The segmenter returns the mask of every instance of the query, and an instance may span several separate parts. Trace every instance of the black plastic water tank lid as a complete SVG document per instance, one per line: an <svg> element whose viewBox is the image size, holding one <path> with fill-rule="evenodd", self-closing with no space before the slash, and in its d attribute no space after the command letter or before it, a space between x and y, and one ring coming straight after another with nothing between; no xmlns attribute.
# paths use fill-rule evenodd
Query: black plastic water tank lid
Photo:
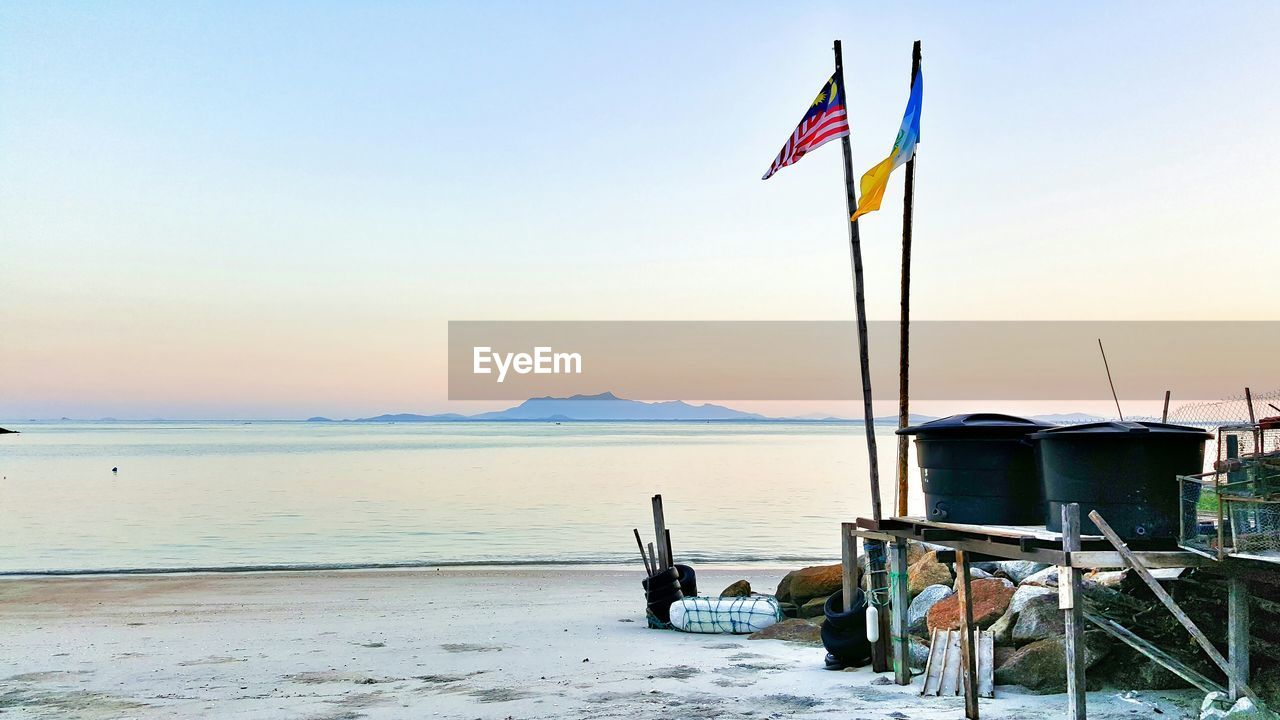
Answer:
<svg viewBox="0 0 1280 720"><path fill-rule="evenodd" d="M954 415L898 430L897 435L910 435L927 434L939 437L955 437L977 435L989 436L996 435L1017 436L1056 427L1052 424L1026 418L996 413L972 413Z"/></svg>
<svg viewBox="0 0 1280 720"><path fill-rule="evenodd" d="M1073 435L1106 436L1125 436L1140 435L1151 436L1156 435L1194 437L1198 436L1204 439L1211 439L1214 435L1200 428L1155 422L1111 421L1103 421L1077 425L1057 427L1040 431L1028 437L1033 440Z"/></svg>

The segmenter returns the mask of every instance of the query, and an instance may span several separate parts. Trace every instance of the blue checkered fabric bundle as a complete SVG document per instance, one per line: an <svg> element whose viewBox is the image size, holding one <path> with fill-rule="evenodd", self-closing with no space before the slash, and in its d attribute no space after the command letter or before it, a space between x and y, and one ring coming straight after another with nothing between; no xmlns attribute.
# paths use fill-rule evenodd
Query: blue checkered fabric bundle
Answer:
<svg viewBox="0 0 1280 720"><path fill-rule="evenodd" d="M784 617L776 598L770 597L753 596L729 598L693 597L680 599L671 605L671 625L677 630L696 633L731 634L748 634L767 628Z"/></svg>

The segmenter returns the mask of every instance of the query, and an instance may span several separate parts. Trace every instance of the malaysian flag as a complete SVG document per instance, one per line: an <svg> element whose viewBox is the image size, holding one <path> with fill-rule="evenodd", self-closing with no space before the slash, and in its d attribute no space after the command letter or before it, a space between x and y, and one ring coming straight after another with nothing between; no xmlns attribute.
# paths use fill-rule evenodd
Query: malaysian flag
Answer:
<svg viewBox="0 0 1280 720"><path fill-rule="evenodd" d="M833 75L816 97L811 106L762 179L767 179L780 169L796 162L808 152L819 147L829 141L848 136L850 131L847 120L844 90L837 81L837 76Z"/></svg>

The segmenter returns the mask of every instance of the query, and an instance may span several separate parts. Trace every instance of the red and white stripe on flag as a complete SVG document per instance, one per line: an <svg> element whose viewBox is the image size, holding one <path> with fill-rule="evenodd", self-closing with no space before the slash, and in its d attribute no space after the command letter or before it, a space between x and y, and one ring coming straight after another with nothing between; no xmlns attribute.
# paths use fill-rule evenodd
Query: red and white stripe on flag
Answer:
<svg viewBox="0 0 1280 720"><path fill-rule="evenodd" d="M850 131L844 106L828 107L822 112L806 116L797 127L769 168L762 179L767 179L780 169L796 162L807 153L832 140L848 136Z"/></svg>

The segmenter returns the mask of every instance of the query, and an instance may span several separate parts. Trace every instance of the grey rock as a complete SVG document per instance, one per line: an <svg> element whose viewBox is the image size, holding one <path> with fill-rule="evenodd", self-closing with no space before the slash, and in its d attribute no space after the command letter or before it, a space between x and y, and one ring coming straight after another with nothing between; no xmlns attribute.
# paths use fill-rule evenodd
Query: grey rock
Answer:
<svg viewBox="0 0 1280 720"><path fill-rule="evenodd" d="M910 656L909 661L910 667L914 669L922 669L926 666L929 655L929 644L922 639L912 637L909 647Z"/></svg>
<svg viewBox="0 0 1280 720"><path fill-rule="evenodd" d="M1026 561L1005 561L997 563L1000 570L1015 583L1020 584L1027 578L1051 566L1045 564Z"/></svg>
<svg viewBox="0 0 1280 720"><path fill-rule="evenodd" d="M1020 612L1029 602L1036 598L1046 596L1057 596L1057 590L1037 585L1026 584L1018 587L1013 596L1010 603L1010 609L1015 615Z"/></svg>
<svg viewBox="0 0 1280 720"><path fill-rule="evenodd" d="M1014 643L1020 645L1052 637L1065 637L1065 630L1063 613L1058 607L1057 598L1055 594L1038 596L1028 601L1018 614L1016 622L1012 629L1012 638Z"/></svg>
<svg viewBox="0 0 1280 720"><path fill-rule="evenodd" d="M1035 693L1041 694L1065 692L1066 686L1065 637L1055 637L1032 642L1013 653L995 672L995 682L999 685L1020 685ZM1106 638L1099 633L1085 633L1085 668L1092 666L1105 656L1109 648Z"/></svg>
<svg viewBox="0 0 1280 720"><path fill-rule="evenodd" d="M927 619L929 609L938 602L954 594L952 590L945 585L935 584L926 587L911 601L907 612L908 630L909 634L923 637L928 634Z"/></svg>
<svg viewBox="0 0 1280 720"><path fill-rule="evenodd" d="M1058 588L1058 570L1056 567L1046 566L1043 569L1023 579L1020 584L1036 585L1044 587L1054 588Z"/></svg>
<svg viewBox="0 0 1280 720"><path fill-rule="evenodd" d="M1017 613L1011 607L989 628L993 635L993 642L996 647L1007 647L1014 645L1012 631L1017 618Z"/></svg>

